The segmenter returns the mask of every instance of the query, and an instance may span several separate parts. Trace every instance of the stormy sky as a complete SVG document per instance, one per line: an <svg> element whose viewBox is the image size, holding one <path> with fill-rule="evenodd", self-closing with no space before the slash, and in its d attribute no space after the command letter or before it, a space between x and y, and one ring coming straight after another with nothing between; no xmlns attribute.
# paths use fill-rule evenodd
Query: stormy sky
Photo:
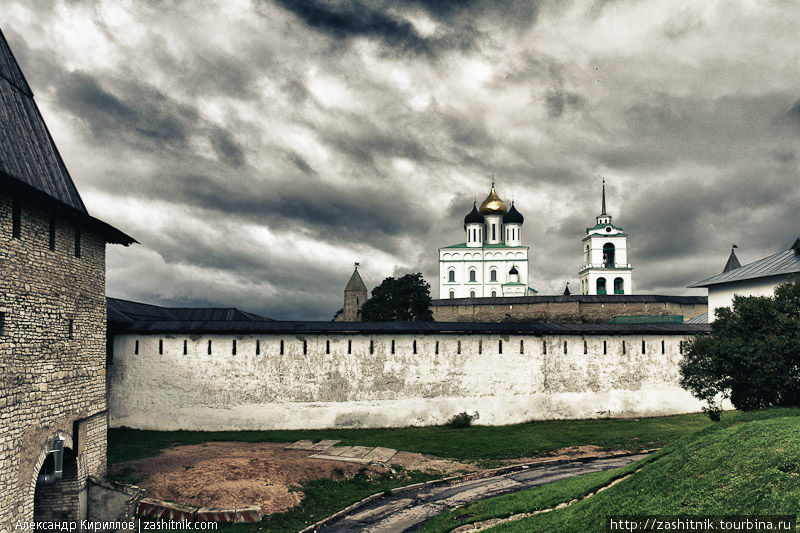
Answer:
<svg viewBox="0 0 800 533"><path fill-rule="evenodd" d="M356 260L369 289L388 276L421 271L438 297L437 247L464 242L463 216L487 195L490 183L525 216L522 238L530 247L530 284L542 294L562 293L566 281L577 291L582 237L599 212L601 176L607 179L609 212L628 234L635 293L705 294L685 286L721 271L733 242L743 264L789 247L800 232L800 3L792 1L495 1L221 0L213 2L2 0L0 22L90 213L134 236L142 245L108 248L108 295L159 304L235 306L278 319L329 319L342 304L342 291Z"/></svg>

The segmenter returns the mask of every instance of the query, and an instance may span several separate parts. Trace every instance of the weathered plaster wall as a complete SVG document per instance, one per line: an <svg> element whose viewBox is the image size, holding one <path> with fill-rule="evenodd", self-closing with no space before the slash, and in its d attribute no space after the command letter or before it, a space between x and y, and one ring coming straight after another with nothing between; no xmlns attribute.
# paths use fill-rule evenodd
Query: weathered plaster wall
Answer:
<svg viewBox="0 0 800 533"><path fill-rule="evenodd" d="M85 491L86 474L105 475L106 437L105 360L105 244L103 239L84 229L81 235L81 258L74 257L74 226L72 221L56 216L56 250L49 250L49 213L37 206L22 201L20 239L12 238L12 201L6 194L0 194L0 311L5 317L0 336L0 531L11 531L17 520L30 521L33 517L35 480L51 439L57 435L68 437L69 446L78 454L79 469L76 483L70 490ZM69 320L73 320L73 334L69 335Z"/></svg>
<svg viewBox="0 0 800 533"><path fill-rule="evenodd" d="M715 321L715 310L721 307L731 307L734 296L738 295L743 296L763 296L770 297L774 296L774 291L776 287L793 279L791 275L779 275L762 278L712 285L708 287L708 304L709 322Z"/></svg>
<svg viewBox="0 0 800 533"><path fill-rule="evenodd" d="M552 301L519 304L507 303L474 303L450 305L444 300L438 300L431 307L435 322L492 322L526 320L545 322L607 322L617 316L646 315L683 315L685 321L707 312L709 303L695 303L687 304L671 302L609 303L583 302L576 300L562 302Z"/></svg>
<svg viewBox="0 0 800 533"><path fill-rule="evenodd" d="M700 410L700 404L677 385L681 335L568 336L427 334L357 335L344 336L313 334L305 336L245 335L178 336L123 334L114 336L109 403L111 425L164 430L186 429L205 430L397 426L442 424L459 411L479 412L481 424L505 424L537 419L657 415ZM236 355L232 354L232 340L236 339Z"/></svg>

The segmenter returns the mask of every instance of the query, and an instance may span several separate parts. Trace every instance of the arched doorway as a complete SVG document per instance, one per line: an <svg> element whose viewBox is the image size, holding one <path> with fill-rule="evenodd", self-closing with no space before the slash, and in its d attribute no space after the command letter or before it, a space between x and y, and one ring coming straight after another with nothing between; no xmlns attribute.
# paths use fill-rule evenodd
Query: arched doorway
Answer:
<svg viewBox="0 0 800 533"><path fill-rule="evenodd" d="M50 522L79 521L81 517L81 482L79 477L77 456L71 448L63 446L64 441L59 445L59 439L54 439L53 443L45 457L41 467L38 472L34 494L34 522Z"/></svg>

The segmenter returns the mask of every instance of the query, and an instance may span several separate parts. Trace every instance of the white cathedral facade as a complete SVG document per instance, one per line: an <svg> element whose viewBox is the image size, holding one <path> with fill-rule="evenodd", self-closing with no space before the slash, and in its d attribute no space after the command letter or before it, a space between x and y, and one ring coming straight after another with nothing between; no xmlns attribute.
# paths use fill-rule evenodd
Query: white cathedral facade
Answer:
<svg viewBox="0 0 800 533"><path fill-rule="evenodd" d="M524 218L514 205L509 209L497 194L493 182L490 193L480 206L475 203L472 210L464 219L466 242L439 249L439 295L441 299L524 296L533 295L538 292L529 286L528 246L522 245L521 230ZM579 271L581 295L632 295L632 267L627 258L627 235L622 228L613 224L611 215L606 212L605 182L603 182L601 214L596 217L596 224L586 229L586 236L582 239L583 251L583 265Z"/></svg>
<svg viewBox="0 0 800 533"><path fill-rule="evenodd" d="M510 210L497 194L493 183L489 194L479 208L474 203L472 211L464 218L466 242L439 249L439 298L465 298L521 296L536 294L528 285L528 246L522 246L521 231L524 218L512 204Z"/></svg>

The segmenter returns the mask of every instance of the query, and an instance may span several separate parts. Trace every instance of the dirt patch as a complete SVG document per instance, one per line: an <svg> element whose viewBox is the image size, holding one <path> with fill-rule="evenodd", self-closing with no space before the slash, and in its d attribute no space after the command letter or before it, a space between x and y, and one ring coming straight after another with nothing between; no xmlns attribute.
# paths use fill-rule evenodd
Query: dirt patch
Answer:
<svg viewBox="0 0 800 533"><path fill-rule="evenodd" d="M593 445L585 445L583 446L573 446L561 448L550 453L544 456L515 458L503 461L503 464L509 465L533 463L551 461L555 459L564 460L568 460L586 458L601 458L628 452L627 450L606 450L599 446Z"/></svg>
<svg viewBox="0 0 800 533"><path fill-rule="evenodd" d="M216 508L242 507L249 505L259 505L265 513L271 514L285 511L299 504L304 494L295 489L307 481L324 478L345 479L356 474L364 465L355 463L309 458L313 452L301 450L287 450L284 443L209 442L204 444L173 447L158 456L125 462L112 466L112 473L131 472L144 478L137 486L146 490L150 497L191 505ZM478 470L476 466L415 453L399 452L390 460L391 465L399 465L408 470L435 471L446 475L457 472ZM367 472L376 474L387 472L391 466L367 465Z"/></svg>

